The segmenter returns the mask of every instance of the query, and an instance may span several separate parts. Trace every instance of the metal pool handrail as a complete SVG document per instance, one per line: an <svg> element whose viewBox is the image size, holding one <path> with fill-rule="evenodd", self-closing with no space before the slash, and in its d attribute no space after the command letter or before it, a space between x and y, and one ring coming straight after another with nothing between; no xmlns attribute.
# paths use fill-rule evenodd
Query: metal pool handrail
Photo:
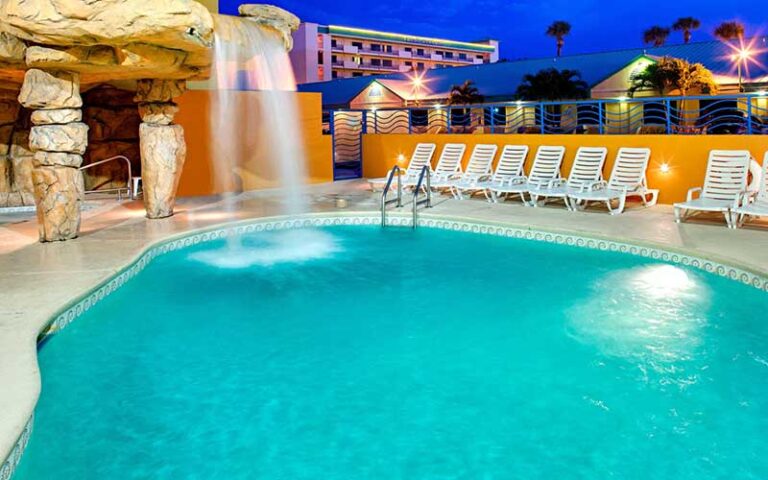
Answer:
<svg viewBox="0 0 768 480"><path fill-rule="evenodd" d="M119 155L88 164L80 167L79 171L84 171L90 168L107 163L112 161L121 160L125 161L127 168L127 172L128 174L125 188L120 187L116 188L91 190L83 192L86 194L91 193L96 193L117 192L118 200L122 200L121 192L125 189L130 198L132 195L132 189L131 185L132 177L132 169L130 159L122 155Z"/></svg>
<svg viewBox="0 0 768 480"><path fill-rule="evenodd" d="M413 194L413 203L412 207L413 217L413 224L412 228L417 228L418 210L418 205L425 204L427 208L432 208L431 173L429 165L424 165L421 170L417 184ZM422 199L418 199L419 192L421 189L422 185L425 180L426 193L426 197Z"/></svg>
<svg viewBox="0 0 768 480"><path fill-rule="evenodd" d="M400 167L396 165L392 169L389 174L387 182L381 196L381 201L380 205L381 209L381 223L382 227L386 227L386 209L387 205L397 202L396 203L397 208L402 207L402 171ZM388 200L386 198L389 192L395 175L397 175L397 194L396 198Z"/></svg>

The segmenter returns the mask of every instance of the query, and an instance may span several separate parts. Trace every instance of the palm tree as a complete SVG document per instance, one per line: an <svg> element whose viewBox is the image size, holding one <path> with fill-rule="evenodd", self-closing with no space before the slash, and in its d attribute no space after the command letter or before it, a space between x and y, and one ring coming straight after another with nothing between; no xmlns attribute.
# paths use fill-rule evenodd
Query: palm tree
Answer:
<svg viewBox="0 0 768 480"><path fill-rule="evenodd" d="M550 68L539 71L535 74L528 74L523 77L522 83L518 86L516 94L520 98L524 100L552 100L579 99L588 98L589 94L589 85L581 79L581 75L579 71L565 69L563 70L558 70L554 68Z"/></svg>
<svg viewBox="0 0 768 480"><path fill-rule="evenodd" d="M693 17L680 17L672 26L673 30L683 32L684 42L686 44L690 43L692 35L692 31L699 29L701 26L701 21Z"/></svg>
<svg viewBox="0 0 768 480"><path fill-rule="evenodd" d="M722 23L715 29L714 34L716 37L724 41L741 40L744 38L745 28L741 22L735 21L728 21Z"/></svg>
<svg viewBox="0 0 768 480"><path fill-rule="evenodd" d="M565 37L570 34L572 26L568 22L564 21L555 21L547 28L546 35L547 35L556 39L557 49L557 57L560 57L562 53L562 49L564 45Z"/></svg>
<svg viewBox="0 0 768 480"><path fill-rule="evenodd" d="M667 39L670 34L670 29L665 27L658 26L654 26L644 31L643 35L644 43L648 44L652 43L655 47L659 47L663 46Z"/></svg>
<svg viewBox="0 0 768 480"><path fill-rule="evenodd" d="M456 85L452 86L448 103L451 105L466 105L478 103L482 103L484 101L484 97L480 93L473 81L467 80L461 85Z"/></svg>
<svg viewBox="0 0 768 480"><path fill-rule="evenodd" d="M684 97L693 91L703 94L718 94L718 85L711 71L699 63L691 63L686 60L670 57L665 57L657 62L649 65L642 71L632 77L632 85L628 91L629 96L633 97L636 92L644 90L650 90L662 95L677 92Z"/></svg>

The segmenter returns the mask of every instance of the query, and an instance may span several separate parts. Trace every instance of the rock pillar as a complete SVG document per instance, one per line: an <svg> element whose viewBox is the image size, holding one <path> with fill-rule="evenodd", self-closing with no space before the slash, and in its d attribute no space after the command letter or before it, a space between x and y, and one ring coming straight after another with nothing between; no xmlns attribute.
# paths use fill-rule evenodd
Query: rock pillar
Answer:
<svg viewBox="0 0 768 480"><path fill-rule="evenodd" d="M141 80L138 84L136 100L139 104L139 113L142 119L139 132L142 170L143 197L148 219L157 219L172 216L177 189L186 155L186 148L183 127L172 122L179 107L172 101L186 90L185 81Z"/></svg>
<svg viewBox="0 0 768 480"><path fill-rule="evenodd" d="M83 176L80 168L87 145L88 126L81 122L82 118L79 73L30 69L26 73L18 101L25 107L33 111L31 118L33 124L29 139L30 148L34 153L32 176L39 228L40 240L44 242L67 240L78 237L80 225L80 208L84 190Z"/></svg>

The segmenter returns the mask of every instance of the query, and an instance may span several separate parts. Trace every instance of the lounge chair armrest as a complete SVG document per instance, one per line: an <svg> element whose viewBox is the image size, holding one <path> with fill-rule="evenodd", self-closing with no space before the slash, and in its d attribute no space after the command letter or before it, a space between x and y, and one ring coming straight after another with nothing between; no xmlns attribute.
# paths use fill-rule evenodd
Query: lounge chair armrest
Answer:
<svg viewBox="0 0 768 480"><path fill-rule="evenodd" d="M582 184L579 190L581 192L594 191L602 189L607 188L608 184L604 179L599 181Z"/></svg>
<svg viewBox="0 0 768 480"><path fill-rule="evenodd" d="M698 192L699 193L701 193L703 189L701 188L703 187L697 187L689 190L687 194L687 201L689 202L693 200L694 198L694 194Z"/></svg>
<svg viewBox="0 0 768 480"><path fill-rule="evenodd" d="M557 178L559 179L554 179L549 181L547 185L547 189L552 189L563 186L567 183L567 180L562 178Z"/></svg>
<svg viewBox="0 0 768 480"><path fill-rule="evenodd" d="M516 177L511 177L502 181L502 185L514 185L523 184L527 182L527 177L525 176L514 176Z"/></svg>
<svg viewBox="0 0 768 480"><path fill-rule="evenodd" d="M736 208L749 205L750 203L754 201L755 197L757 196L757 192L747 190L743 190L739 195L734 201L734 204L732 208Z"/></svg>

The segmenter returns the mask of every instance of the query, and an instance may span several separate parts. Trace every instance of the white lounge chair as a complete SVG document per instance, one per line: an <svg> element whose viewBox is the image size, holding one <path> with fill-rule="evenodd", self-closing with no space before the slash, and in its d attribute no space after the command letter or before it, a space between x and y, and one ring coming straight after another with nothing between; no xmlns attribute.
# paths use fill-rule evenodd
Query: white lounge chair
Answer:
<svg viewBox="0 0 768 480"><path fill-rule="evenodd" d="M692 212L718 212L724 215L729 228L736 228L736 220L732 210L736 208L742 193L746 190L751 157L750 152L745 150L715 150L710 152L705 180L704 188L696 188L689 190L686 202L674 204L675 220L679 223L689 217ZM694 194L700 192L699 198L694 198Z"/></svg>
<svg viewBox="0 0 768 480"><path fill-rule="evenodd" d="M736 226L742 226L747 219L761 217L768 217L768 152L766 152L758 185L759 185L758 191L754 194L747 192L743 192L740 204L737 208L733 209L733 213L738 216Z"/></svg>
<svg viewBox="0 0 768 480"><path fill-rule="evenodd" d="M568 193L568 199L572 209L577 210L592 202L605 203L610 213L616 215L623 213L627 197L639 196L645 206L652 206L656 204L658 197L658 190L648 189L646 174L651 154L651 150L647 148L621 148L618 152L608 182L599 181L592 184L584 185L579 189ZM614 201L618 202L617 208L611 207Z"/></svg>
<svg viewBox="0 0 768 480"><path fill-rule="evenodd" d="M459 199L463 199L463 192L472 191L486 191L482 188L478 188L478 184L483 181L488 181L492 175L493 162L495 158L498 146L494 145L479 144L474 147L468 164L466 169L460 178L451 182L450 189L454 196Z"/></svg>
<svg viewBox="0 0 768 480"><path fill-rule="evenodd" d="M588 185L595 184L603 179L603 169L607 154L607 147L580 147L577 151L571 171L567 180L562 178L550 181L548 184L533 186L528 193L534 206L539 204L540 199L546 200L552 198L559 199L563 201L568 209L572 210L568 197L569 192L577 191Z"/></svg>
<svg viewBox="0 0 768 480"><path fill-rule="evenodd" d="M540 146L536 153L530 174L511 179L503 185L494 186L490 188L492 195L496 198L503 195L519 195L522 201L525 205L529 205L524 195L533 188L547 185L553 180L561 178L560 170L565 152L565 147L559 146Z"/></svg>
<svg viewBox="0 0 768 480"><path fill-rule="evenodd" d="M432 188L436 190L445 189L449 189L452 182L459 178L463 172L461 163L467 146L463 144L447 143L443 148L439 161L433 172L430 183Z"/></svg>
<svg viewBox="0 0 768 480"><path fill-rule="evenodd" d="M434 143L419 143L415 148L410 160L409 165L403 173L401 179L403 186L410 186L415 185L424 166L429 166L431 170L431 163L436 147ZM380 190L384 188L391 172L390 169L386 177L380 178L370 179L369 184L373 190Z"/></svg>
<svg viewBox="0 0 768 480"><path fill-rule="evenodd" d="M477 183L476 187L483 190L486 197L492 202L498 202L492 189L495 187L501 187L524 175L524 166L529 150L529 146L519 145L506 145L502 150L497 166L492 176L489 180L481 181Z"/></svg>

